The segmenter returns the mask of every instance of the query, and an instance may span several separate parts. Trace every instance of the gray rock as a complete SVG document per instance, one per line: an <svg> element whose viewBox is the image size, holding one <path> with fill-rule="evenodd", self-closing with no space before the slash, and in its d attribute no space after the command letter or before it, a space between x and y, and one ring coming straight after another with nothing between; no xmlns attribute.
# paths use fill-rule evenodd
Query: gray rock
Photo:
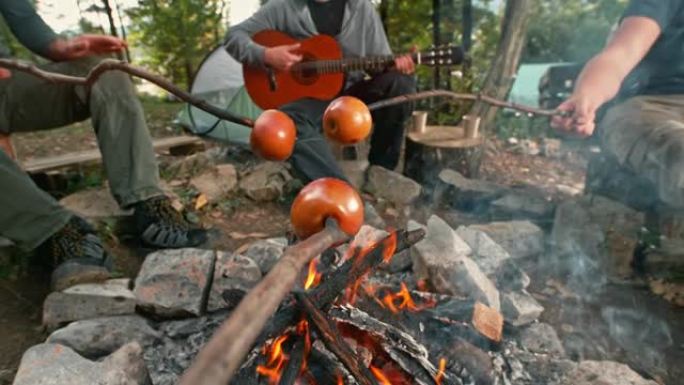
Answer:
<svg viewBox="0 0 684 385"><path fill-rule="evenodd" d="M262 276L260 268L254 261L247 257L241 255L222 252L218 252L214 271L214 275L207 306L207 311L215 311L230 306L225 301L222 295L224 291L231 290L240 290L246 292L261 280Z"/></svg>
<svg viewBox="0 0 684 385"><path fill-rule="evenodd" d="M165 174L169 176L169 179L192 177L213 166L216 162L216 155L209 151L205 151L188 156L181 157L164 168L163 166Z"/></svg>
<svg viewBox="0 0 684 385"><path fill-rule="evenodd" d="M266 275L275 264L283 255L284 251L287 246L287 238L270 238L272 239L260 240L251 244L244 252L243 254L257 263L263 275Z"/></svg>
<svg viewBox="0 0 684 385"><path fill-rule="evenodd" d="M43 307L43 323L49 330L53 330L63 324L74 321L97 318L108 316L134 314L137 302L135 297L129 289L130 279L115 279L99 284L84 284L71 287L61 292L53 292L45 299Z"/></svg>
<svg viewBox="0 0 684 385"><path fill-rule="evenodd" d="M494 275L506 260L510 259L509 253L491 239L488 234L481 230L471 227L460 226L455 233L468 244L472 250L474 260L485 274L490 277Z"/></svg>
<svg viewBox="0 0 684 385"><path fill-rule="evenodd" d="M233 165L229 164L222 164L224 165L219 165L191 179L190 184L199 192L205 195L209 202L216 202L224 196L233 191L237 187L238 179L237 171Z"/></svg>
<svg viewBox="0 0 684 385"><path fill-rule="evenodd" d="M531 295L525 292L511 292L503 295L502 304L502 312L506 322L507 322L514 326L520 326L531 323L539 318L544 309Z"/></svg>
<svg viewBox="0 0 684 385"><path fill-rule="evenodd" d="M210 250L190 249L178 249L176 250L164 250L153 253L147 256L135 281L134 293L141 308L156 315L164 317L172 317L202 314L208 293L210 277L216 258L215 252Z"/></svg>
<svg viewBox="0 0 684 385"><path fill-rule="evenodd" d="M15 378L14 385L144 385L151 383L142 357L142 348L134 342L124 346L101 362L93 362L82 357L68 347L57 344L42 344L31 347L24 354Z"/></svg>
<svg viewBox="0 0 684 385"><path fill-rule="evenodd" d="M543 230L534 224L528 221L507 221L505 222L492 222L488 224L476 225L469 226L471 228L485 232L490 238L508 252L512 258L522 258L536 256L540 254L544 251L545 243L545 236Z"/></svg>
<svg viewBox="0 0 684 385"><path fill-rule="evenodd" d="M576 200L566 202L559 206L556 212L551 238L555 252L559 255L571 255L582 254L601 264L611 275L624 277L630 275L634 251L639 241L639 234L645 222L644 214L636 211L622 204L600 196L584 196Z"/></svg>
<svg viewBox="0 0 684 385"><path fill-rule="evenodd" d="M530 277L521 269L513 259L505 260L494 275L494 280L498 289L503 292L507 292L520 291L525 289L530 285L531 281Z"/></svg>
<svg viewBox="0 0 684 385"><path fill-rule="evenodd" d="M656 381L650 381L645 379L630 368L629 366L615 362L607 361L581 361L574 369L570 371L564 376L559 385L593 385L597 384L606 385L657 385Z"/></svg>
<svg viewBox="0 0 684 385"><path fill-rule="evenodd" d="M549 354L553 356L564 356L565 352L562 344L554 328L546 323L535 323L526 328L520 335L520 343L523 348L533 353L545 354Z"/></svg>
<svg viewBox="0 0 684 385"><path fill-rule="evenodd" d="M287 184L292 178L289 172L283 164L274 162L266 162L257 165L246 174L240 181L239 186L249 198L259 202L277 200L283 193Z"/></svg>
<svg viewBox="0 0 684 385"><path fill-rule="evenodd" d="M58 330L51 334L45 342L49 343L58 344L69 347L84 357L93 359L108 355L130 342L136 341L143 346L147 346L161 335L151 327L147 320L137 315L109 317L73 322L66 327Z"/></svg>
<svg viewBox="0 0 684 385"><path fill-rule="evenodd" d="M356 189L361 190L365 184L366 174L369 164L367 160L343 160L338 162L340 167L348 179Z"/></svg>
<svg viewBox="0 0 684 385"><path fill-rule="evenodd" d="M528 219L540 222L551 222L555 208L554 204L548 200L531 192L523 192L511 192L496 200L491 203L489 213L492 220L502 221L505 220L513 220Z"/></svg>
<svg viewBox="0 0 684 385"><path fill-rule="evenodd" d="M379 166L371 166L368 172L368 179L365 188L366 191L372 194L376 197L381 198L398 205L408 205L415 201L420 195L422 191L422 186L415 181L402 175Z"/></svg>
<svg viewBox="0 0 684 385"><path fill-rule="evenodd" d="M453 207L463 210L470 211L477 211L488 207L489 203L502 196L508 189L493 183L481 180L467 178L456 171L449 169L443 169L439 175L439 180L444 191L444 196L440 198Z"/></svg>
<svg viewBox="0 0 684 385"><path fill-rule="evenodd" d="M426 279L440 293L454 295L462 295L482 302L497 310L500 309L499 293L494 285L485 275L474 261L467 256L473 252L468 245L459 237L449 225L440 218L433 215L428 221L426 238L412 247L412 251L414 272L418 280Z"/></svg>
<svg viewBox="0 0 684 385"><path fill-rule="evenodd" d="M83 217L91 219L96 219L122 217L130 214L133 210L122 210L114 199L108 188L103 188L80 191L67 196L60 200L60 204L71 211L76 213Z"/></svg>

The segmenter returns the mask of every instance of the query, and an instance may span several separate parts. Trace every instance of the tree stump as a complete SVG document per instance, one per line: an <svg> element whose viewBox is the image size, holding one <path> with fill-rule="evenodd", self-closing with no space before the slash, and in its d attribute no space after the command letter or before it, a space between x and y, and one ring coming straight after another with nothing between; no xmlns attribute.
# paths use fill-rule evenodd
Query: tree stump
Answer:
<svg viewBox="0 0 684 385"><path fill-rule="evenodd" d="M469 178L477 178L483 152L484 137L466 138L463 127L457 126L426 126L424 132L410 132L407 136L405 158L404 174L409 177L426 186L433 186L443 168L450 168Z"/></svg>

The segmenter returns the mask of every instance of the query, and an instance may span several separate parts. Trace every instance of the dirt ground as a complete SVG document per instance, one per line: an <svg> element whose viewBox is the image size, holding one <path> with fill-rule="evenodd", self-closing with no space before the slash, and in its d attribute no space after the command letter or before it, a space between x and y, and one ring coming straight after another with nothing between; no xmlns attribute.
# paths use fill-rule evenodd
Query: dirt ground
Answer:
<svg viewBox="0 0 684 385"><path fill-rule="evenodd" d="M492 140L482 166L482 178L509 186L530 186L543 191L552 200L560 200L572 193L580 193L584 182L585 158L581 145L573 144L558 157L553 158L516 152L506 141ZM47 276L25 274L18 277L0 277L0 373L0 384L10 383L22 354L27 348L44 340L46 334L41 327L42 302L48 291ZM200 219L202 223L212 229L212 247L224 250L237 250L257 239L282 236L288 231L288 202L260 203L256 204L245 198L236 197L230 200L229 204L202 211ZM13 139L22 159L65 153L77 150L96 148L96 142L89 123L82 123L64 129L18 135ZM172 119L178 106L173 104L145 100L148 117L151 122L151 131L154 137L177 135L180 131L166 123ZM126 276L134 277L147 251L129 247L127 243L116 237L108 237L107 243L118 258L117 269ZM407 214L391 208L378 207L381 213L391 226L404 226Z"/></svg>

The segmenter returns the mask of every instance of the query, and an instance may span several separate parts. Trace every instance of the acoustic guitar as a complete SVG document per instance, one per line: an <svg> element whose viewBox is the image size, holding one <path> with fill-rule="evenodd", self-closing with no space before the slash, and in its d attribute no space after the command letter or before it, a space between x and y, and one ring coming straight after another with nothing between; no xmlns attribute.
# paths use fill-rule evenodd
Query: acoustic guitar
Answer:
<svg viewBox="0 0 684 385"><path fill-rule="evenodd" d="M351 71L368 70L382 70L393 65L396 58L402 55L394 55L359 58L343 58L341 48L335 39L327 35L319 35L299 41L279 31L265 30L253 35L253 41L266 47L272 47L300 43L299 53L303 56L303 61L294 65L287 71L280 71L243 65L243 73L246 90L256 105L263 109L272 109L302 98L314 98L322 100L331 100L339 94L344 84L344 73ZM445 46L411 54L416 64L429 66L461 64L465 58L461 47Z"/></svg>

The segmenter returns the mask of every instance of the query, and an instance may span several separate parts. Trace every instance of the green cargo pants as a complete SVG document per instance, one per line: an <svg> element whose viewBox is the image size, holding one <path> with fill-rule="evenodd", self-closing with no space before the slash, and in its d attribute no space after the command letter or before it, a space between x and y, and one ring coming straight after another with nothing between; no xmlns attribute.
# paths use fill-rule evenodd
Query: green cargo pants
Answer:
<svg viewBox="0 0 684 385"><path fill-rule="evenodd" d="M48 82L14 70L10 79L0 80L0 130L11 133L51 129L91 118L96 134L111 192L121 207L126 208L139 201L163 194L159 186L158 170L150 135L144 117L144 113L128 75L120 72L106 72L93 86L89 94L84 87ZM0 150L0 234L27 250L35 248L66 224L72 215L50 196L39 189L31 180L4 152ZM41 66L45 70L80 76L85 75L101 59L89 58L72 62L53 63Z"/></svg>
<svg viewBox="0 0 684 385"><path fill-rule="evenodd" d="M637 174L645 177L655 185L660 201L674 210L684 210L684 95L651 95L633 97L609 109L600 124L600 136L603 148L617 157L620 163L628 167Z"/></svg>

